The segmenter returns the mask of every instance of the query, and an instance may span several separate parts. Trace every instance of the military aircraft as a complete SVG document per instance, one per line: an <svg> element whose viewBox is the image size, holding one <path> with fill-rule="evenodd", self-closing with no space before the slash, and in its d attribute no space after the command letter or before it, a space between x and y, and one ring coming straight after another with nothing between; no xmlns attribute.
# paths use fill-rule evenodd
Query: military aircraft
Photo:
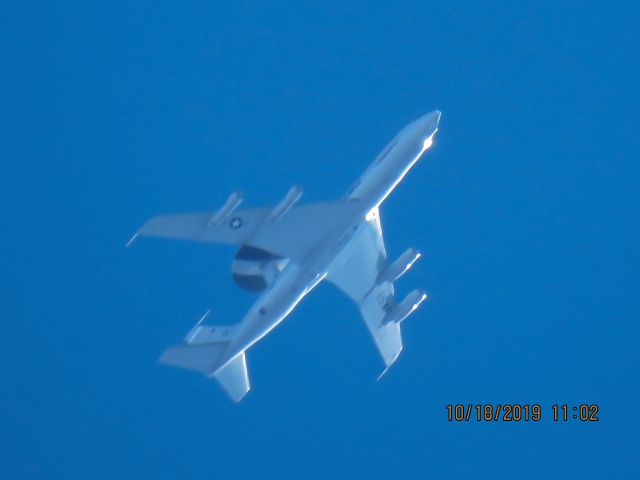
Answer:
<svg viewBox="0 0 640 480"><path fill-rule="evenodd" d="M385 365L382 375L397 359L403 348L400 325L428 297L422 290L414 290L399 302L395 299L394 282L410 269L421 253L410 247L393 263L388 262L378 208L431 145L438 128L441 112L433 111L408 124L389 143L343 197L335 201L297 205L303 190L294 186L276 206L238 209L243 199L239 193L233 193L219 210L213 212L156 216L145 223L129 242L140 236L152 236L240 246L232 263L232 276L241 288L262 293L240 323L229 326L210 326L205 323L208 311L188 333L182 344L170 347L158 358L161 363L202 372L208 377L214 377L233 401L239 402L250 389L245 352L283 321L306 295L324 280L331 282L356 303Z"/></svg>

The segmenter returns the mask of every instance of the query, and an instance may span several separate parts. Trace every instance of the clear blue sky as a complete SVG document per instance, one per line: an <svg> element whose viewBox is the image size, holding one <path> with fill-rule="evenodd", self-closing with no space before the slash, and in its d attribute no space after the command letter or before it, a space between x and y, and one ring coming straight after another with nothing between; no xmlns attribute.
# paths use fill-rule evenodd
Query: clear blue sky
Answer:
<svg viewBox="0 0 640 480"><path fill-rule="evenodd" d="M226 478L630 478L638 475L639 428L638 383L639 259L638 8L618 3L563 1L517 2L303 2L227 2L176 2L5 2L0 17L0 168L2 333L0 340L0 477L9 479ZM436 145L381 209L390 256L415 245L425 256L398 285L401 294L422 286L431 298L405 325L405 352L383 382L373 382L382 365L354 306L330 285L324 285L302 303L289 320L248 354L254 389L240 405L232 405L215 384L194 373L162 367L154 362L165 346L177 342L208 307L216 323L236 323L254 298L234 286L229 274L233 248L143 240L127 251L122 247L132 233L153 213L216 209L231 191L241 188L250 206L276 202L293 183L304 186L306 202L338 197L404 123L436 107L444 112ZM444 405L456 403L542 403L545 417L539 424L448 423ZM551 404L599 403L602 419L598 424L554 423L549 416Z"/></svg>

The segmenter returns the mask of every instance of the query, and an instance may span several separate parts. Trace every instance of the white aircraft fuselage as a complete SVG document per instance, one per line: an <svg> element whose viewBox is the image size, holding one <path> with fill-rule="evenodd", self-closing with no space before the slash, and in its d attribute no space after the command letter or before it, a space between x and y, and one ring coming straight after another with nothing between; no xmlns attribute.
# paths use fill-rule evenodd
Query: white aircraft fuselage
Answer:
<svg viewBox="0 0 640 480"><path fill-rule="evenodd" d="M276 276L272 285L263 292L239 324L235 327L224 352L211 375L215 374L270 332L288 316L302 299L324 279L334 259L349 243L363 223L363 219L375 212L429 147L438 128L440 112L434 111L419 118L402 129L378 156L339 202L344 202L348 213L336 219L318 238L306 259L301 262L290 262Z"/></svg>

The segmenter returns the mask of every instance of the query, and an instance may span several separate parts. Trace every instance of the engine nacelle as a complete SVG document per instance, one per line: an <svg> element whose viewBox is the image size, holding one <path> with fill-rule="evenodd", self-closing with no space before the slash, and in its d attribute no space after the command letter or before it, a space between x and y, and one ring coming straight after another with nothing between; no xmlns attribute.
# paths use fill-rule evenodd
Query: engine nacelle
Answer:
<svg viewBox="0 0 640 480"><path fill-rule="evenodd" d="M216 225L220 224L229 218L234 211L239 207L243 200L242 194L239 192L233 192L228 198L224 205L216 212L212 215L208 223L209 226Z"/></svg>
<svg viewBox="0 0 640 480"><path fill-rule="evenodd" d="M417 289L409 293L387 316L384 321L385 324L391 322L399 323L406 319L411 314L427 299L427 295L424 291Z"/></svg>
<svg viewBox="0 0 640 480"><path fill-rule="evenodd" d="M383 280L385 280L393 282L403 276L414 264L421 256L421 253L417 250L413 248L409 248L394 262L383 272Z"/></svg>
<svg viewBox="0 0 640 480"><path fill-rule="evenodd" d="M257 292L262 291L272 285L278 273L283 270L289 261L288 259L259 248L248 245L243 245L237 253L232 263L232 275L236 284L243 289L250 291Z"/></svg>
<svg viewBox="0 0 640 480"><path fill-rule="evenodd" d="M268 220L275 220L281 217L289 211L297 201L302 197L303 191L300 187L296 186L292 186L282 201L275 206L269 215Z"/></svg>

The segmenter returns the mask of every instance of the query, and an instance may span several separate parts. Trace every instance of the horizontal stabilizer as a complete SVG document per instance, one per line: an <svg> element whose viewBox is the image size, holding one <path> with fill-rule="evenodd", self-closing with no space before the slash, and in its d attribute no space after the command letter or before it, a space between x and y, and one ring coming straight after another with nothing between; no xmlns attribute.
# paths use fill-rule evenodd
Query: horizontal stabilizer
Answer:
<svg viewBox="0 0 640 480"><path fill-rule="evenodd" d="M158 360L160 363L187 369L199 371L207 375L211 375L215 370L225 351L228 344L224 342L216 343L196 345L178 345L167 348L163 353Z"/></svg>
<svg viewBox="0 0 640 480"><path fill-rule="evenodd" d="M213 375L225 391L234 402L239 402L246 394L250 390L250 386L245 353L244 351Z"/></svg>

